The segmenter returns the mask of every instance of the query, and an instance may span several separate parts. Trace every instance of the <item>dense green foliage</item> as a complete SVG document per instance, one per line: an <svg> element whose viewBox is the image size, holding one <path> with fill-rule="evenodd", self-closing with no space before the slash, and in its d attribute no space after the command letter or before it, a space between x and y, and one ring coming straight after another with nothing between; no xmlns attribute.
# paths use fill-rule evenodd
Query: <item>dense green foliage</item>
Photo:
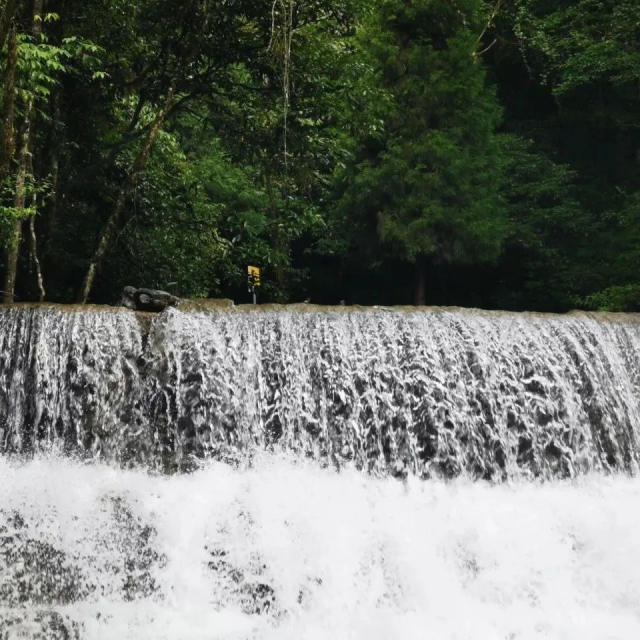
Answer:
<svg viewBox="0 0 640 640"><path fill-rule="evenodd" d="M2 127L0 143L0 266L4 299L114 302L124 285L162 288L182 296L228 296L246 302L246 265L263 267L262 300L393 304L410 302L561 311L574 307L640 311L640 4L633 0L490 0L174 0L28 0L0 0L1 90Z"/></svg>

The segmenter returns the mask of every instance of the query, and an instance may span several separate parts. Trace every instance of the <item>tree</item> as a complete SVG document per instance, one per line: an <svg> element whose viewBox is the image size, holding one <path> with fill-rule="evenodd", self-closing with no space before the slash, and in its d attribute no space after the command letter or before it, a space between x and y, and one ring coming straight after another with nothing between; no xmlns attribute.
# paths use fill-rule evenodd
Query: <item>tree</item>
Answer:
<svg viewBox="0 0 640 640"><path fill-rule="evenodd" d="M503 253L497 267L502 286L495 293L499 307L518 308L532 304L537 309L555 311L562 310L571 305L573 295L593 281L594 256L586 240L587 235L599 233L589 212L579 200L580 188L576 181L577 175L570 167L555 162L537 148L533 142L514 135L503 135L501 139L505 161L505 176L503 191L509 216L509 234L505 241Z"/></svg>
<svg viewBox="0 0 640 640"><path fill-rule="evenodd" d="M595 2L590 0L550 3L539 0L518 0L512 7L511 26L529 71L551 94L556 109L546 127L548 139L559 159L570 165L574 172L575 192L580 203L580 215L574 217L581 228L582 240L581 247L565 242L563 262L572 262L573 281L566 291L573 304L614 308L615 302L624 300L620 293L636 286L639 265L637 260L638 218L634 213L640 186L637 157L640 141L637 119L640 112L640 36L637 26L640 21L640 6L631 0ZM620 301L620 309L629 306Z"/></svg>
<svg viewBox="0 0 640 640"><path fill-rule="evenodd" d="M398 303L407 300L415 283L415 301L520 309L635 308L639 269L638 156L640 149L637 2L522 0L293 0L216 2L212 0L115 0L23 2L0 0L0 107L4 119L0 135L0 259L9 299L30 300L47 299L113 301L124 284L168 287L183 296L220 295L242 298L246 263L263 266L263 299Z"/></svg>
<svg viewBox="0 0 640 640"><path fill-rule="evenodd" d="M496 131L501 116L494 92L487 83L483 66L478 54L480 36L486 19L482 3L475 0L455 4L437 0L421 0L409 4L396 0L384 0L363 35L379 69L379 80L391 99L382 138L364 144L351 168L341 210L354 213L376 225L380 239L416 265L416 304L424 304L426 297L425 269L427 260L436 265L487 260L497 257L506 231L505 208L500 196L502 163Z"/></svg>
<svg viewBox="0 0 640 640"><path fill-rule="evenodd" d="M35 266L39 299L43 301L45 293L40 260L38 256L35 217L42 194L48 191L49 183L46 175L37 176L34 167L41 159L37 143L38 125L49 120L46 112L52 92L70 68L76 56L90 58L89 53L98 51L94 45L71 38L52 45L43 30L43 24L57 21L60 17L54 13L43 13L43 0L33 0L31 12L15 13L9 32L7 42L3 105L2 158L0 162L0 183L3 189L0 213L0 225L5 231L0 243L6 249L5 260L6 269L3 296L4 302L11 302L14 298L25 221L28 221L29 259ZM27 33L19 31L22 21L30 25Z"/></svg>

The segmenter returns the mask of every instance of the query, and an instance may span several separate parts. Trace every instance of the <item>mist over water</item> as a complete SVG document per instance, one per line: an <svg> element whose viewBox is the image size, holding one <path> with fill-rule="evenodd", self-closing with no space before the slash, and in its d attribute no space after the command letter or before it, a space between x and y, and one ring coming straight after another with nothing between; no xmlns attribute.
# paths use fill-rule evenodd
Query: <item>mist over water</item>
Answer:
<svg viewBox="0 0 640 640"><path fill-rule="evenodd" d="M0 459L1 508L5 521L0 533L5 550L22 544L24 566L10 562L0 575L0 602L6 637L15 637L43 612L57 611L67 627L86 639L335 638L373 639L402 638L455 640L552 638L567 640L630 639L640 637L640 510L640 484L632 478L592 476L575 481L492 485L481 482L376 479L351 470L338 473L285 457L262 454L248 470L212 462L193 474L167 477L60 459L37 459L24 464ZM49 573L33 571L39 561L35 543L48 546ZM29 591L20 586L26 578L32 582ZM8 625L11 615L22 620Z"/></svg>
<svg viewBox="0 0 640 640"><path fill-rule="evenodd" d="M171 311L152 318L112 309L66 310L48 307L0 307L0 640L226 639L613 640L640 638L640 481L635 476L640 455L640 324L636 316L545 316L448 310L287 310Z"/></svg>

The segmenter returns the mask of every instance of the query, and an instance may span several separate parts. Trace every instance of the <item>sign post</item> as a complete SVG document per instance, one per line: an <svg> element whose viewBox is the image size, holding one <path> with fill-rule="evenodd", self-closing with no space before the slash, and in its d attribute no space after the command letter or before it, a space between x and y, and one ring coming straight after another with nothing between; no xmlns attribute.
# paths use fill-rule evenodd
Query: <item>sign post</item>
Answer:
<svg viewBox="0 0 640 640"><path fill-rule="evenodd" d="M256 288L261 286L261 275L260 268L253 266L247 266L248 284L248 290L252 295L253 305L257 304Z"/></svg>

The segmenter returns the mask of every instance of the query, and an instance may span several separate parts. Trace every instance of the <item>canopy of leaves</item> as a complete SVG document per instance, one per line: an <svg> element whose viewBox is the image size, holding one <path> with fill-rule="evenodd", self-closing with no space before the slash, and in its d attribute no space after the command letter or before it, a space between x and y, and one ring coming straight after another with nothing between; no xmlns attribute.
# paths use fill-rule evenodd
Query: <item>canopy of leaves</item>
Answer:
<svg viewBox="0 0 640 640"><path fill-rule="evenodd" d="M152 0L48 0L35 31L32 3L0 3L2 133L0 143L0 246L18 246L17 300L37 299L35 258L39 257L49 300L72 301L105 232L113 224L91 293L92 301L113 303L124 285L160 287L182 296L227 296L246 301L246 264L263 267L262 299L387 303L410 302L417 263L426 275L428 303L563 311L573 307L631 310L638 308L640 248L640 3L633 0L413 0L278 0L274 1ZM20 160L20 145L27 136L28 154ZM32 220L35 244L25 231ZM0 258L0 269L8 269L8 258Z"/></svg>

